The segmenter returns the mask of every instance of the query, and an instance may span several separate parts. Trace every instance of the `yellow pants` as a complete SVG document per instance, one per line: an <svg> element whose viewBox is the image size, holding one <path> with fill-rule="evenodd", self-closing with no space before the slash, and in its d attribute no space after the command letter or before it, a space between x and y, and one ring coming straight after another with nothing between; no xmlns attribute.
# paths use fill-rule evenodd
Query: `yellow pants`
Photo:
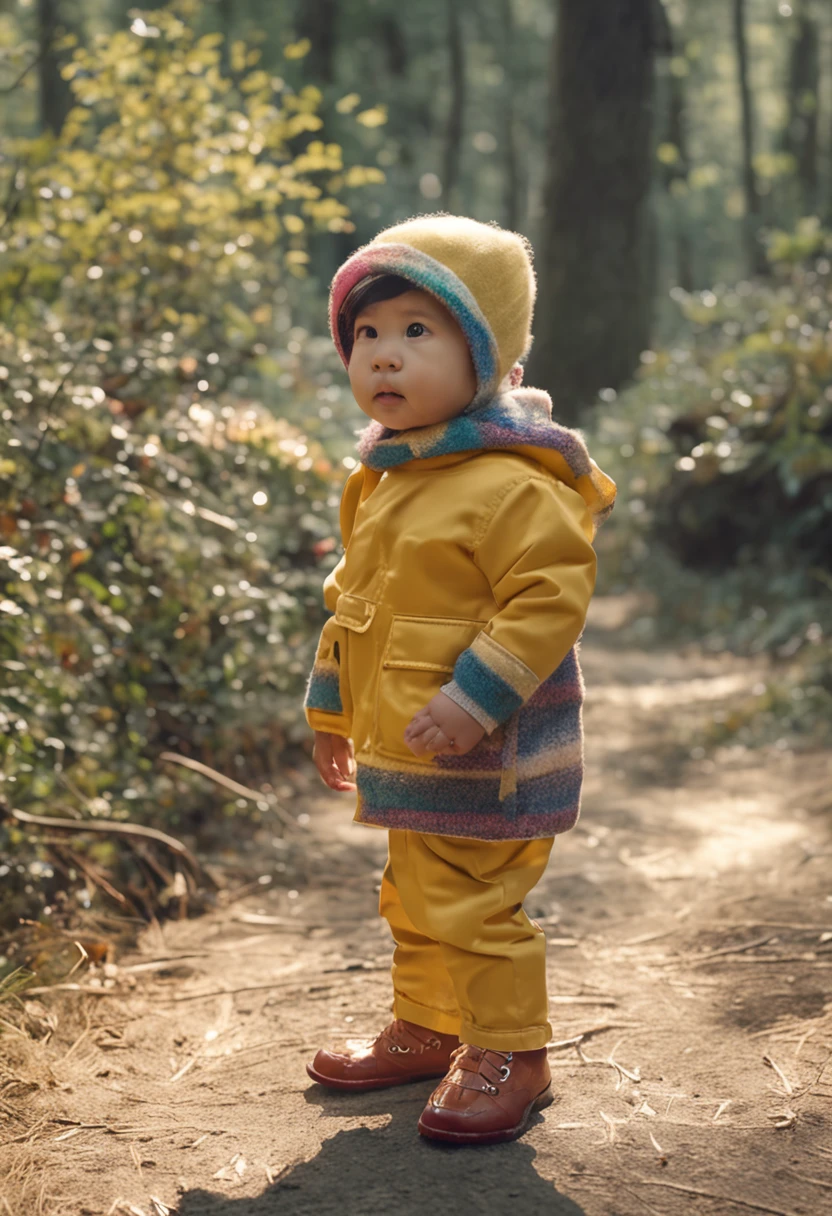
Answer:
<svg viewBox="0 0 832 1216"><path fill-rule="evenodd" d="M389 854L381 885L379 912L388 921L396 944L393 963L394 1015L441 1033L458 1034L462 1042L498 1050L531 1050L545 1046L553 1034L548 1019L544 932L527 917L521 903L543 875L555 838L490 842L390 829Z"/></svg>

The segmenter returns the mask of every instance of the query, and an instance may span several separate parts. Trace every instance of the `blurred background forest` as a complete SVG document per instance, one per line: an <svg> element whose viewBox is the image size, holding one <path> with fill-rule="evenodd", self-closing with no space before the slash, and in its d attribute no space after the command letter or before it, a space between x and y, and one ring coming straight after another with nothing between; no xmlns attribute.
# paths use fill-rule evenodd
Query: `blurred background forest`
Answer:
<svg viewBox="0 0 832 1216"><path fill-rule="evenodd" d="M815 0L425 0L413 7L382 0L177 0L155 11L112 0L0 0L0 798L0 915L3 925L67 923L96 909L140 919L185 905L197 882L179 853L109 831L130 820L206 846L271 823L277 851L291 789L281 778L311 747L300 700L324 615L320 583L338 557L337 506L362 418L326 333L326 290L337 264L382 227L421 211L458 211L527 233L535 246L540 290L527 382L551 391L558 419L584 429L595 459L619 482L619 506L599 538L601 593L631 594L638 608L621 632L622 644L688 643L771 656L770 677L747 704L693 743L702 755L713 741L805 747L826 743L832 712L832 234L832 6ZM24 816L67 817L108 828L96 835L45 834ZM193 767L200 763L225 776L223 785Z"/></svg>

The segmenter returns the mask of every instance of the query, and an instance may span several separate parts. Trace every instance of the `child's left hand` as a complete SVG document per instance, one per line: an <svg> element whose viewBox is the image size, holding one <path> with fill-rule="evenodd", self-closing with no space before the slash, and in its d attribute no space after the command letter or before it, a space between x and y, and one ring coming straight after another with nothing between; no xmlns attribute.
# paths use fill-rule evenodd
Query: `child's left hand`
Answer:
<svg viewBox="0 0 832 1216"><path fill-rule="evenodd" d="M485 734L485 727L440 690L424 708L414 715L404 731L404 741L416 756L429 752L439 755L464 755L476 745Z"/></svg>

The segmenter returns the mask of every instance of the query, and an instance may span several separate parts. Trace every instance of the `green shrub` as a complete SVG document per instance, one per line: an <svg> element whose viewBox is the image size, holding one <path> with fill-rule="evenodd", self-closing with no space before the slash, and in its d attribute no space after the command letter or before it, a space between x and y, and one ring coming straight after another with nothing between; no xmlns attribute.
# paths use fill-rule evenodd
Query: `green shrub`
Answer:
<svg viewBox="0 0 832 1216"><path fill-rule="evenodd" d="M333 384L334 355L309 367L307 334L292 324L296 308L311 306L305 267L317 234L350 229L340 148L322 138L316 87L295 89L253 66L257 54L235 44L230 79L220 69L220 35L199 36L167 9L76 52L67 70L77 102L60 136L7 142L0 163L0 198L6 200L0 235L0 579L0 750L4 795L10 804L34 813L138 819L173 829L195 827L211 813L237 814L249 803L208 793L206 781L156 763L165 748L202 761L250 785L274 776L286 747L307 737L301 694L322 619L321 581L335 559L334 524L343 476L314 435L346 448L343 394ZM2 875L8 915L35 910L53 875L18 826L0 825L0 853L15 859ZM357 167L349 181L375 180L376 171Z"/></svg>
<svg viewBox="0 0 832 1216"><path fill-rule="evenodd" d="M771 245L772 277L694 294L674 293L689 327L689 339L668 350L645 352L638 381L618 398L606 392L593 422L593 452L619 483L620 501L606 536L601 536L603 587L621 587L635 583L653 591L658 607L654 616L641 620L644 634L701 638L715 650L727 646L800 660L807 697L796 696L807 725L816 728L818 712L828 722L832 699L832 546L832 237L809 222L791 236L776 233Z"/></svg>

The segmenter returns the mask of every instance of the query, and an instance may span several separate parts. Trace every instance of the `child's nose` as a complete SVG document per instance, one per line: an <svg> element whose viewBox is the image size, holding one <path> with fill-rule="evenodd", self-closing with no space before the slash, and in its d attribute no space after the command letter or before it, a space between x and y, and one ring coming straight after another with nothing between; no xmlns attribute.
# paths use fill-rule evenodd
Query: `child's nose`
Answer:
<svg viewBox="0 0 832 1216"><path fill-rule="evenodd" d="M377 349L373 356L372 364L374 371L380 371L386 369L400 369L402 364L401 356L396 350L388 348L387 350L381 349Z"/></svg>

